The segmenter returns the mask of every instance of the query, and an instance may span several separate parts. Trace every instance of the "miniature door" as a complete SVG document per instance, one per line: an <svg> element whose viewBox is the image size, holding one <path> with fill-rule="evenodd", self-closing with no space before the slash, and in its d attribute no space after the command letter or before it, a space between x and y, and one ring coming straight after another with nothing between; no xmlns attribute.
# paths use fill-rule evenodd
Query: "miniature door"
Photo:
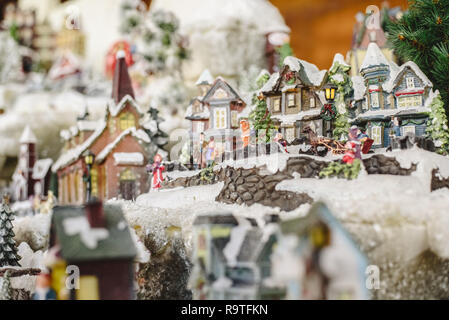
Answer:
<svg viewBox="0 0 449 320"><path fill-rule="evenodd" d="M131 200L135 198L136 196L136 178L133 172L129 169L125 169L120 175L119 192L123 199L127 200Z"/></svg>

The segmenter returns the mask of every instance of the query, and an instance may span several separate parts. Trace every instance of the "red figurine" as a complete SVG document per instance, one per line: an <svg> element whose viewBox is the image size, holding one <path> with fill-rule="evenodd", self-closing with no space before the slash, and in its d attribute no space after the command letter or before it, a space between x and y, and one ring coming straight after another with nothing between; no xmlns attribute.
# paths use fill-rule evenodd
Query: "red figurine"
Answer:
<svg viewBox="0 0 449 320"><path fill-rule="evenodd" d="M349 139L347 143L345 144L345 148L347 148L347 150L344 155L342 161L349 164L352 164L355 158L360 159L361 159L361 144L357 137L358 135L358 129L356 126L352 126L349 131Z"/></svg>
<svg viewBox="0 0 449 320"><path fill-rule="evenodd" d="M153 173L152 185L152 189L159 190L157 189L161 188L161 184L164 180L162 172L165 170L165 166L162 165L162 156L158 154L157 153L154 157L154 162L153 164L148 166L148 171Z"/></svg>

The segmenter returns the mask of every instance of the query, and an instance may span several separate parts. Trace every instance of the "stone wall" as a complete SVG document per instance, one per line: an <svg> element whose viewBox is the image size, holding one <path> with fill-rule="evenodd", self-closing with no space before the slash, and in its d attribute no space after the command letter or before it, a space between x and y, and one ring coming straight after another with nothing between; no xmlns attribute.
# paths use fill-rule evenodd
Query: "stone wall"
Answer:
<svg viewBox="0 0 449 320"><path fill-rule="evenodd" d="M402 175L409 175L416 170L417 165L413 163L409 169L403 168L401 167L399 162L395 158L389 157L379 154L363 160L364 165L366 170L369 174L379 174Z"/></svg>
<svg viewBox="0 0 449 320"><path fill-rule="evenodd" d="M449 188L449 178L443 178L441 177L438 169L433 169L432 171L431 190L432 191L443 188Z"/></svg>

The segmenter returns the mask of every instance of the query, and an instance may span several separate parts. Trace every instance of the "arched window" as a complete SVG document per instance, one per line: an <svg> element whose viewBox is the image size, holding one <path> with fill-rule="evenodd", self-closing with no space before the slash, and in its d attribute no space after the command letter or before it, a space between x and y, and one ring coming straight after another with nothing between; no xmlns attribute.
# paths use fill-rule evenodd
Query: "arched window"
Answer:
<svg viewBox="0 0 449 320"><path fill-rule="evenodd" d="M132 127L135 127L135 118L133 114L128 112L124 113L120 116L120 128L121 130L125 130Z"/></svg>

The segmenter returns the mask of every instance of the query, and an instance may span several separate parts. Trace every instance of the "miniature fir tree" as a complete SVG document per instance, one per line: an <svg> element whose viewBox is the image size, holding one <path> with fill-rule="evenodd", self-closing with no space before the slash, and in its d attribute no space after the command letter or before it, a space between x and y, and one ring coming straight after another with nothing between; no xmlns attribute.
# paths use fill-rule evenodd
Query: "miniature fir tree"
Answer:
<svg viewBox="0 0 449 320"><path fill-rule="evenodd" d="M447 118L445 112L444 108L444 104L439 93L433 100L430 106L431 110L427 127L426 132L429 137L434 141L436 149L439 154L445 155L449 155L449 134Z"/></svg>
<svg viewBox="0 0 449 320"><path fill-rule="evenodd" d="M449 114L449 23L449 16L448 12L449 4L449 0L415 0L410 3L409 9L398 22L388 22L387 29L389 35L388 38L392 45L395 53L398 57L405 61L411 60L417 64L421 70L425 70L426 74L434 85L434 88L440 91L445 107L446 115Z"/></svg>
<svg viewBox="0 0 449 320"><path fill-rule="evenodd" d="M249 115L249 119L252 124L257 136L259 136L258 132L262 131L264 132L265 142L269 142L271 139L271 133L274 128L268 108L267 104L265 99L260 99L255 92L252 98L252 104L255 106L253 110ZM268 81L269 77L269 73L261 73L256 80L257 89L261 89L266 82Z"/></svg>
<svg viewBox="0 0 449 320"><path fill-rule="evenodd" d="M157 153L159 149L163 149L163 148L168 142L168 136L165 132L160 129L160 123L165 120L159 116L159 112L156 108L150 107L143 121L143 127L144 129L151 139L151 143L149 153L150 151L151 158Z"/></svg>
<svg viewBox="0 0 449 320"><path fill-rule="evenodd" d="M11 289L10 276L10 272L8 271L6 271L2 279L0 287L0 300L11 300L12 298Z"/></svg>
<svg viewBox="0 0 449 320"><path fill-rule="evenodd" d="M333 132L334 139L340 140L341 139L346 140L350 125L348 119L348 112L347 107L350 98L353 93L351 77L349 76L350 66L344 62L342 54L337 54L334 59L331 69L329 71L329 82L337 86L337 89L335 103L337 111L338 112L334 122L335 128Z"/></svg>
<svg viewBox="0 0 449 320"><path fill-rule="evenodd" d="M3 201L0 207L0 267L7 266L20 266L19 261L21 257L17 253L17 249L16 244L14 238L13 226L11 222L14 219L13 214L9 206L9 200L8 196L4 196Z"/></svg>
<svg viewBox="0 0 449 320"><path fill-rule="evenodd" d="M279 68L282 68L282 65L285 58L289 56L294 56L293 50L292 49L289 43L284 43L284 44L276 49L276 51L279 56Z"/></svg>

